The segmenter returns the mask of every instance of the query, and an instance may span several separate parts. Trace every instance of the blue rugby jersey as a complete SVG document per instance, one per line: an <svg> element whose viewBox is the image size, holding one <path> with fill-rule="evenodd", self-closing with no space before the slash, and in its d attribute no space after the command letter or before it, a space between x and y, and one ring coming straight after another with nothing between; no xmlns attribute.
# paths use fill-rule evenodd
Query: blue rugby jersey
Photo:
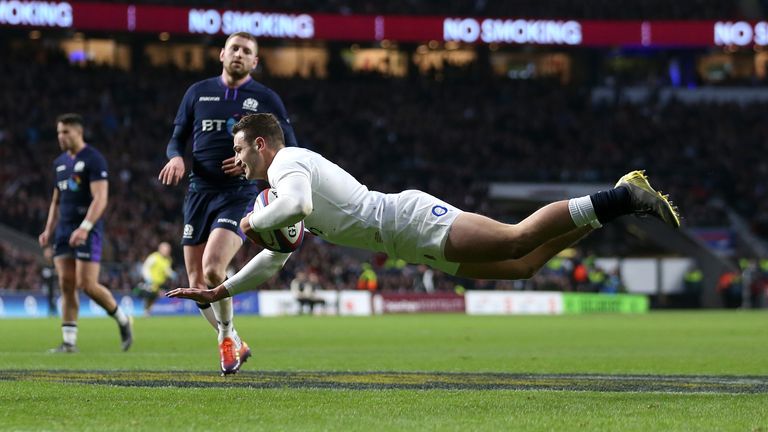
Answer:
<svg viewBox="0 0 768 432"><path fill-rule="evenodd" d="M296 146L297 142L285 108L279 96L271 89L251 79L237 88L230 88L223 83L221 75L192 84L187 91L180 105L174 123L175 127L174 134L168 145L166 154L169 159L176 156L183 156L187 140L193 136L192 165L190 172L190 180L198 189L236 187L249 184L248 180L243 177L234 177L226 175L221 168L222 161L234 155L232 129L240 118L250 113L272 113L278 118L284 133L287 146Z"/></svg>
<svg viewBox="0 0 768 432"><path fill-rule="evenodd" d="M108 170L106 160L100 152L91 146L87 145L72 157L68 152L63 153L55 159L53 165L57 188L60 194L59 207L60 216L59 223L79 224L84 218L93 199L90 188L91 182L108 179ZM95 222L101 225L103 217Z"/></svg>

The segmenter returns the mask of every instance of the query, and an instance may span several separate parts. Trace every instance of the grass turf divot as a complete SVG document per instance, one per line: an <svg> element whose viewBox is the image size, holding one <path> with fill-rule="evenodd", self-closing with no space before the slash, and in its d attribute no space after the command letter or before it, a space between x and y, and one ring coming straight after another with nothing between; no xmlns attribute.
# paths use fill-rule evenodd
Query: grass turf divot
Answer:
<svg viewBox="0 0 768 432"><path fill-rule="evenodd" d="M357 390L388 389L418 389L422 390L439 389L462 390L550 390L573 391L682 393L715 393L748 394L768 393L768 376L607 375L603 374L547 374L400 372L274 371L241 372L236 375L222 378L218 374L192 371L146 371L52 370L44 371L0 370L0 381L26 381L106 385L134 387L175 387L198 388L221 387L264 388L323 388Z"/></svg>

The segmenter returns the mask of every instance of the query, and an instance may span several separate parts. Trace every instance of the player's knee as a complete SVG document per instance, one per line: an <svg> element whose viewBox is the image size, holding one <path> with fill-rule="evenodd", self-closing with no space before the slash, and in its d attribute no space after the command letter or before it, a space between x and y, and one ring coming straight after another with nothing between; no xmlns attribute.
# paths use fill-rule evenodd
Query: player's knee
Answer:
<svg viewBox="0 0 768 432"><path fill-rule="evenodd" d="M90 297L94 297L93 296L97 291L98 284L94 281L86 279L79 284L78 285L83 291L84 293Z"/></svg>
<svg viewBox="0 0 768 432"><path fill-rule="evenodd" d="M218 286L224 281L225 277L225 272L213 266L206 266L203 271L204 275L204 281L206 285L211 286Z"/></svg>
<svg viewBox="0 0 768 432"><path fill-rule="evenodd" d="M64 278L60 278L59 281L60 289L64 292L71 291L75 291L76 287L76 282L75 278L70 278L66 277Z"/></svg>
<svg viewBox="0 0 768 432"><path fill-rule="evenodd" d="M75 279L65 279L60 281L60 287L62 294L66 296L70 296L75 295L76 291L76 283Z"/></svg>

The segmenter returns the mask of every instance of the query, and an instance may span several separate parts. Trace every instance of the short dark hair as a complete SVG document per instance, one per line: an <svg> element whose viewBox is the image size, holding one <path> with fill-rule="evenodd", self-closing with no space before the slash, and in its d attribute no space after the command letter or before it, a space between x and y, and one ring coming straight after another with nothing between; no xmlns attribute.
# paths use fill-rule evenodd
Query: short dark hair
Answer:
<svg viewBox="0 0 768 432"><path fill-rule="evenodd" d="M251 34L252 33L246 32L241 32L243 31L239 32L236 32L229 35L226 40L224 45L226 46L228 42L232 39L236 37L241 37L247 39L251 41L255 44L255 52L258 52L258 43L256 37Z"/></svg>
<svg viewBox="0 0 768 432"><path fill-rule="evenodd" d="M242 131L246 142L251 145L256 138L260 136L267 139L267 144L272 148L276 148L283 147L285 144L283 131L277 118L272 113L259 113L255 114L250 114L243 117L234 125L232 133L234 135Z"/></svg>
<svg viewBox="0 0 768 432"><path fill-rule="evenodd" d="M77 125L83 127L84 122L82 116L76 113L66 113L58 116L56 120L56 124L61 123L67 125Z"/></svg>

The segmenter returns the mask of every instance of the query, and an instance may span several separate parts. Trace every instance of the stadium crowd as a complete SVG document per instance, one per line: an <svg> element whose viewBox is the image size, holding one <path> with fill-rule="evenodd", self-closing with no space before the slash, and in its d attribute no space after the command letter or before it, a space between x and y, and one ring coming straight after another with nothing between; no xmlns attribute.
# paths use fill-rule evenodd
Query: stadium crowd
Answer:
<svg viewBox="0 0 768 432"><path fill-rule="evenodd" d="M719 226L724 216L710 205L711 200L726 201L751 221L758 232L768 236L768 188L755 180L768 171L765 157L768 129L763 117L765 106L725 104L592 104L587 87L565 86L550 80L515 81L493 76L485 66L444 74L442 81L416 73L404 79L345 74L343 79L313 80L258 77L280 93L290 114L301 146L322 152L373 189L391 193L412 187L424 190L463 208L514 222L524 215L504 212L487 198L488 181L611 183L630 169L648 168L657 183L676 198L688 226ZM0 190L5 204L0 207L0 222L36 237L44 225L53 186L52 161L59 152L53 119L62 112L80 112L86 119L86 141L96 146L110 163L110 188L105 255L106 266L102 276L112 289L129 290L139 281L140 261L162 241L178 244L181 228L182 189L162 187L157 180L178 102L189 84L204 77L217 75L220 66L213 64L204 73L138 64L131 72L100 66L72 66L60 51L45 48L33 52L34 66L29 67L29 51L14 50L2 47L0 103L13 108L0 111ZM271 286L283 289L299 269L317 272L326 288L356 287L362 264L371 258L310 239ZM35 260L15 253L8 245L2 245L2 287L11 289L34 288ZM419 284L420 271L388 272L383 264L378 267L378 289L408 289ZM234 266L240 267L256 249L249 245L238 253ZM435 287L452 290L453 283L437 273ZM174 251L178 268L183 261L178 245Z"/></svg>
<svg viewBox="0 0 768 432"><path fill-rule="evenodd" d="M537 18L622 19L677 19L681 20L700 19L737 19L765 11L768 6L765 2L735 2L712 0L667 1L663 0L631 0L620 2L609 0L593 0L589 1L569 0L540 1L532 0L500 1L478 0L396 0L384 2L371 0L333 0L321 2L306 0L259 1L227 0L195 0L185 5L223 9L234 9L267 11L378 15L382 14L403 15L448 15ZM179 5L171 0L139 0L132 3Z"/></svg>

